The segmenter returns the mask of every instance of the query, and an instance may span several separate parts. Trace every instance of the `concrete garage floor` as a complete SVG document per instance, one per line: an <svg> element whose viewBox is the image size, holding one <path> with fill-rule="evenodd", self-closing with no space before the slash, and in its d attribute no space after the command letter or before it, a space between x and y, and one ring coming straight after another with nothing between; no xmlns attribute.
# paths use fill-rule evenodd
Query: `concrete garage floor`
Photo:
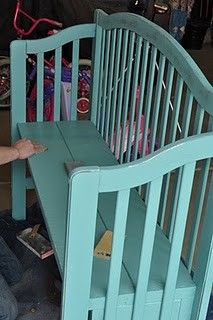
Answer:
<svg viewBox="0 0 213 320"><path fill-rule="evenodd" d="M28 253L27 264L25 260L25 266L26 272L21 284L20 284L13 289L16 296L19 302L20 314L17 319L20 320L47 320L49 319L54 320L59 319L59 300L55 299L57 297L51 297L51 295L57 294L54 285L54 280L51 273L46 274L50 267L57 273L56 267L52 258L48 261L41 261L33 255ZM213 83L213 47L210 43L204 45L203 50L189 50L190 53L202 70L212 85ZM10 164L8 164L0 167L0 211L11 208L10 179ZM0 145L10 145L10 111L6 109L2 109L0 112L0 126L1 130L0 135ZM27 204L30 208L36 201L36 194L31 190L27 195ZM32 206L31 210L38 209ZM4 212L4 214L8 214L8 211Z"/></svg>

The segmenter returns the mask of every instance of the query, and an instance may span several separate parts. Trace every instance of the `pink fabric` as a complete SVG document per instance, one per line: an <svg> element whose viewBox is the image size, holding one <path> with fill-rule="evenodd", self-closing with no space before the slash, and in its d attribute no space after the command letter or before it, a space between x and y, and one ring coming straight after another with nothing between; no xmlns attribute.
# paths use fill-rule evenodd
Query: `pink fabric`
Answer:
<svg viewBox="0 0 213 320"><path fill-rule="evenodd" d="M145 120L143 115L142 114L141 118L139 135L138 146L138 153L141 153L142 149L143 136L144 130L144 122ZM123 128L121 126L120 128L118 140L118 146L116 146L116 150L115 155L117 160L119 157L120 150L121 144L121 137L123 132ZM129 135L129 125L130 127L129 119L126 124L125 131L125 141L124 148L123 152L126 152ZM131 144L134 145L136 129L136 121L134 121L133 128L133 130L131 140ZM150 135L150 131L149 127L147 131L146 144L145 151L146 155L149 153L148 138L149 133ZM114 143L115 145L116 137L115 132L114 134ZM112 151L114 152L115 150L114 151L115 146L113 145Z"/></svg>

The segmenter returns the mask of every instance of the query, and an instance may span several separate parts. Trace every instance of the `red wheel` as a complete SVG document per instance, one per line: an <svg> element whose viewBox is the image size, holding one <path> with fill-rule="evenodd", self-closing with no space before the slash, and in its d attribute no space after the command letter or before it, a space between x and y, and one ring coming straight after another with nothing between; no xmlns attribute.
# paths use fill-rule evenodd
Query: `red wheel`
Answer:
<svg viewBox="0 0 213 320"><path fill-rule="evenodd" d="M85 98L86 97L82 97L78 99L77 102L77 110L79 113L84 114L88 112L89 110L89 99Z"/></svg>

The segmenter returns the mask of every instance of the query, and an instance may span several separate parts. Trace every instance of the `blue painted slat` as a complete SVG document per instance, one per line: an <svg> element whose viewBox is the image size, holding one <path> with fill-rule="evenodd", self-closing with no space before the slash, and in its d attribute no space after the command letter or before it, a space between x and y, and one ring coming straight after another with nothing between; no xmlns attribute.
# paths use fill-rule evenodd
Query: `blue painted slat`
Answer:
<svg viewBox="0 0 213 320"><path fill-rule="evenodd" d="M212 291L213 275L213 237L212 233L213 227L212 211L213 203L213 180L211 175L210 184L205 215L204 223L202 227L200 240L198 244L198 254L196 262L194 271L193 280L197 287L195 295L193 307L192 309L191 320L201 320L206 319L207 312L209 299Z"/></svg>
<svg viewBox="0 0 213 320"><path fill-rule="evenodd" d="M44 55L43 53L39 53L37 56L37 87L36 92L37 96L36 109L36 120L39 121L43 121L43 111L44 105L43 101L44 93Z"/></svg>
<svg viewBox="0 0 213 320"><path fill-rule="evenodd" d="M188 136L189 124L190 124L192 107L193 99L193 97L191 93L187 87L186 97L185 98L184 112L183 119L183 123L181 129L179 126L180 132L180 136L183 138ZM173 210L171 215L171 219L169 227L170 228L169 233L170 240L173 232L173 230L176 216L175 215L176 208L177 204L177 191L173 200ZM177 178L175 182L175 186L174 188L175 190L179 190L180 186L180 181L182 174L182 169L180 169L177 175ZM174 118L176 117L176 121L175 120L174 119L174 124L175 122L178 124L178 116L177 114ZM176 134L175 132L175 128L172 129L174 129L173 134L173 138L171 139L175 139ZM182 91L182 84L180 84L180 86L178 90ZM175 101L174 106L175 109L177 105L177 101ZM181 95L180 94L179 101L180 99L179 106L180 106L181 99Z"/></svg>
<svg viewBox="0 0 213 320"><path fill-rule="evenodd" d="M56 121L60 120L60 115L61 107L60 109L61 101L61 73L62 55L62 48L60 47L55 50L55 69L54 88L54 121Z"/></svg>
<svg viewBox="0 0 213 320"><path fill-rule="evenodd" d="M75 40L74 42L73 40L72 57L72 68L71 87L71 110L71 120L76 120L77 118L77 111L78 85L78 79L79 61L79 40Z"/></svg>
<svg viewBox="0 0 213 320"><path fill-rule="evenodd" d="M157 53L157 49L153 46L152 45L151 51L150 64L149 69L149 74L147 88L145 105L144 112L144 117L145 117L143 134L144 138L142 141L142 156L145 156L146 152L146 139L148 131L150 116L151 107L152 101L152 97L154 80L155 72L155 68Z"/></svg>
<svg viewBox="0 0 213 320"><path fill-rule="evenodd" d="M181 96L183 83L183 82L179 75L176 84L176 93L180 95L175 97L174 106L171 102L171 96L173 83L174 71L174 67L169 64L168 67L167 76L164 99L163 112L161 125L160 140L160 147L164 146L166 139L166 134L168 131L168 123L169 107L172 111L172 123L170 133L170 143L175 141L178 124L178 119L180 107ZM164 177L163 185L163 189L160 207L160 211L159 219L161 227L163 228L166 209L167 203L167 197L169 189L170 173Z"/></svg>
<svg viewBox="0 0 213 320"><path fill-rule="evenodd" d="M136 35L136 46L133 73L133 77L131 93L131 97L129 109L129 127L127 143L127 149L126 153L125 162L129 162L130 160L132 145L132 138L134 134L134 144L137 144L137 141L135 139L135 133L134 122L136 115L136 99L138 83L138 79L140 62L141 54L142 38Z"/></svg>
<svg viewBox="0 0 213 320"><path fill-rule="evenodd" d="M134 50L135 38L135 34L130 32L128 49L127 66L125 71L126 73L125 78L126 84L125 82L124 95L123 105L122 116L122 124L120 142L120 150L119 159L120 163L123 163L123 158L125 149L126 129L127 121L128 109L130 93L130 89L132 73L133 58Z"/></svg>
<svg viewBox="0 0 213 320"><path fill-rule="evenodd" d="M116 30L112 30L111 38L110 51L109 66L109 70L107 82L107 93L106 110L105 129L104 133L105 141L107 141L108 144L109 142L109 133L111 117L111 105L112 101L113 85L113 77L115 65L115 55L116 41L116 37L117 35Z"/></svg>
<svg viewBox="0 0 213 320"><path fill-rule="evenodd" d="M190 274L191 273L193 265L193 261L195 250L201 219L202 212L204 203L204 200L206 193L207 182L208 178L211 161L211 159L207 159L202 165L201 170L201 174L199 178L197 194L196 195L195 206L195 210L191 227L190 233L190 237L189 239L187 252L186 263L186 264Z"/></svg>
<svg viewBox="0 0 213 320"><path fill-rule="evenodd" d="M205 112L204 108L202 106L198 105L197 105L195 118L194 125L194 134L198 134L201 133L203 123Z"/></svg>
<svg viewBox="0 0 213 320"><path fill-rule="evenodd" d="M181 138L187 137L189 134L189 129L191 118L192 108L193 100L193 96L188 87L187 89L185 101L184 110L182 125Z"/></svg>
<svg viewBox="0 0 213 320"><path fill-rule="evenodd" d="M171 98L171 94L173 81L174 73L174 66L172 66L169 62L168 64L167 76L166 80L164 97L163 108L161 120L161 127L159 141L159 147L160 147L164 146L165 142L166 133L168 117L169 110Z"/></svg>
<svg viewBox="0 0 213 320"><path fill-rule="evenodd" d="M172 121L170 137L170 142L174 142L176 139L177 130L179 129L179 121L178 123L180 109L182 96L183 86L183 79L179 76L181 75L177 75L176 88L175 87L174 99L174 103L172 113Z"/></svg>
<svg viewBox="0 0 213 320"><path fill-rule="evenodd" d="M177 189L178 194L179 192L178 199L177 208L175 213L176 217L174 225L174 230L171 239L171 247L169 260L168 265L167 278L166 280L161 309L160 320L170 320L171 318L172 308L174 301L175 290L180 261L182 247L188 211L189 203L190 200L195 168L195 164L193 162L183 166L183 170L180 170L182 174L181 177L181 187Z"/></svg>
<svg viewBox="0 0 213 320"><path fill-rule="evenodd" d="M139 99L138 106L138 118L136 122L135 136L135 140L136 142L133 147L134 160L135 159L137 158L138 150L138 146L137 141L139 140L140 130L140 125L141 127L140 121L143 111L144 103L145 87L146 81L145 83L147 71L148 54L149 50L149 42L143 40L142 64L141 65L140 75L141 74L139 85L140 89Z"/></svg>
<svg viewBox="0 0 213 320"><path fill-rule="evenodd" d="M17 123L21 123L26 121L26 43L23 41L14 41L11 45L11 111L11 139L12 144L20 138L19 134L17 130ZM11 181L12 189L12 212L13 218L18 220L26 218L26 197L25 180L26 168L25 161L17 161L12 163ZM19 195L17 198L17 194Z"/></svg>
<svg viewBox="0 0 213 320"><path fill-rule="evenodd" d="M121 57L121 49L122 35L122 31L120 28L117 32L117 37L116 52L115 61L116 61L114 74L113 83L113 92L111 110L112 108L112 118L110 128L110 149L114 151L115 151L116 147L115 130L115 124L117 121L117 127L119 127L120 120L118 119L119 117L116 118L116 110L118 113L117 106L118 101L119 97L118 92L119 81L122 79L119 79L119 73Z"/></svg>
<svg viewBox="0 0 213 320"><path fill-rule="evenodd" d="M122 112L123 108L124 90L124 84L126 72L126 65L128 46L129 31L127 30L123 30L122 33L123 44L122 45L122 54L120 70L119 87L118 95L117 112L116 117L117 121L115 131L115 148L114 146L116 158L119 158L120 153L121 141L121 132Z"/></svg>
<svg viewBox="0 0 213 320"><path fill-rule="evenodd" d="M91 93L90 97L91 103L90 101L91 115L91 120L98 128L99 126L100 110L100 105L99 96L101 95L101 91L99 88L99 84L102 80L103 63L102 62L102 44L103 32L101 27L97 26L96 29L96 36L93 42L94 49L92 57L92 72L93 76L92 79L92 83L90 86Z"/></svg>
<svg viewBox="0 0 213 320"><path fill-rule="evenodd" d="M105 312L104 319L107 320L117 320L117 307L119 291L122 262L124 244L125 236L126 224L129 202L129 198L130 190L122 190L117 193L117 197L115 215L115 219L113 233L112 250L109 275L107 295L106 296Z"/></svg>
<svg viewBox="0 0 213 320"><path fill-rule="evenodd" d="M96 126L99 132L100 132L102 123L101 124L102 114L102 109L103 97L102 99L103 91L103 80L104 62L104 58L106 39L106 33L103 29L102 33L101 54L99 71L100 75L100 80L98 86L98 103L97 108L98 106L97 121Z"/></svg>
<svg viewBox="0 0 213 320"><path fill-rule="evenodd" d="M150 183L146 213L141 250L140 260L138 270L138 276L135 294L133 309L133 315L132 320L138 320L143 318L145 306L147 291L151 262L154 242L157 220L157 216L160 197L162 181L162 178L158 178L160 179L155 180Z"/></svg>
<svg viewBox="0 0 213 320"><path fill-rule="evenodd" d="M183 79L179 76L181 75L177 75L176 85L175 90L175 96L172 114L172 123L170 133L170 142L174 142L177 138L177 131L179 130L178 134L182 135L181 134L183 129L183 133L185 128L180 128L180 125L178 120L179 116L182 98L183 88ZM178 201L178 191L180 187L181 178L182 174L182 168L180 168L177 173L177 176L175 182L175 186L174 188L176 191L172 198L172 205L171 214L169 218L169 222L167 228L167 232L169 236L170 241L172 236L176 217L176 208ZM169 184L169 181L170 175L168 175L167 178L166 184L170 185ZM167 190L169 190L168 187Z"/></svg>
<svg viewBox="0 0 213 320"><path fill-rule="evenodd" d="M150 153L154 151L155 147L156 139L158 124L159 115L160 107L161 97L163 86L163 80L165 67L166 57L164 56L160 53L159 64L156 61L156 68L158 72L157 83L155 93L154 107L153 110L152 122L150 130L151 130L150 137L150 149L149 151Z"/></svg>
<svg viewBox="0 0 213 320"><path fill-rule="evenodd" d="M106 40L104 58L104 71L103 76L104 74L103 81L103 90L102 101L101 120L101 129L100 131L102 136L104 136L105 126L106 111L107 95L107 84L109 68L109 63L110 47L111 31L107 31L106 36Z"/></svg>

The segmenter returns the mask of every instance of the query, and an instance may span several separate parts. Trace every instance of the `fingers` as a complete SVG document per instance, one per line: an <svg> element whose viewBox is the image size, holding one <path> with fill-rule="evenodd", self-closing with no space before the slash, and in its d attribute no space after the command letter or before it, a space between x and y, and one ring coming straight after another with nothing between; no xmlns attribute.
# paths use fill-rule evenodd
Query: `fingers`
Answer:
<svg viewBox="0 0 213 320"><path fill-rule="evenodd" d="M48 150L47 146L40 144L34 144L34 147L35 153L40 153L45 151Z"/></svg>
<svg viewBox="0 0 213 320"><path fill-rule="evenodd" d="M47 147L43 145L36 142L34 142L27 138L24 138L19 140L14 144L14 148L16 148L19 154L19 159L25 159L35 154L43 152L47 150Z"/></svg>

